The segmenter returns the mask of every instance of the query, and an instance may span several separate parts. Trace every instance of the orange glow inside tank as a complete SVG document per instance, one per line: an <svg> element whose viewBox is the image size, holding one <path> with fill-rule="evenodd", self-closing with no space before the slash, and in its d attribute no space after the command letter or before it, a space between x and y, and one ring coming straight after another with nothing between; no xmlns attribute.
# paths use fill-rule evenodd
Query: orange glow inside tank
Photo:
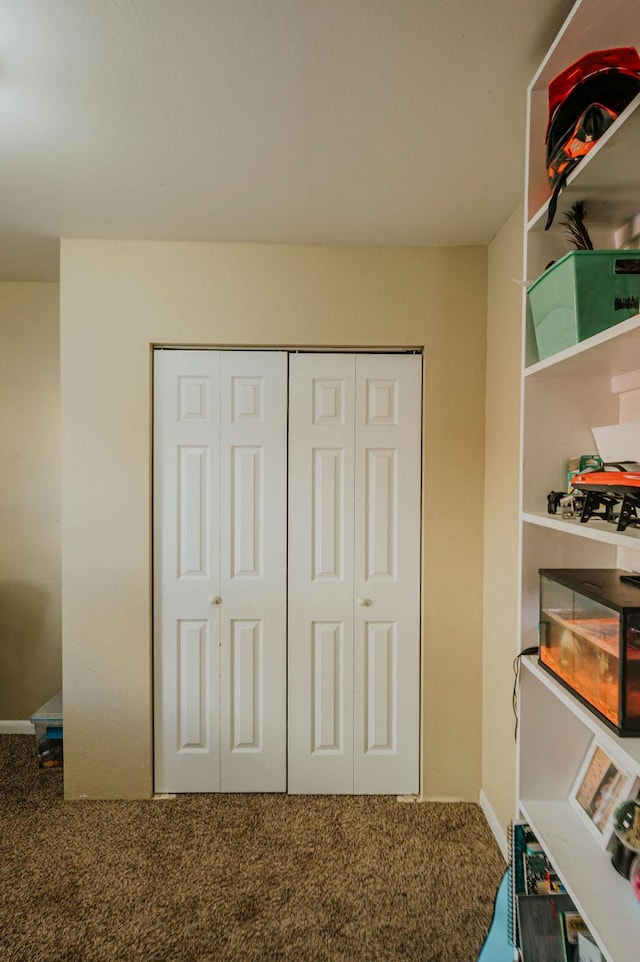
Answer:
<svg viewBox="0 0 640 962"><path fill-rule="evenodd" d="M640 601L637 609L608 607L605 603L583 596L574 589L545 577L541 577L540 641L540 660L543 665L623 734L640 734Z"/></svg>

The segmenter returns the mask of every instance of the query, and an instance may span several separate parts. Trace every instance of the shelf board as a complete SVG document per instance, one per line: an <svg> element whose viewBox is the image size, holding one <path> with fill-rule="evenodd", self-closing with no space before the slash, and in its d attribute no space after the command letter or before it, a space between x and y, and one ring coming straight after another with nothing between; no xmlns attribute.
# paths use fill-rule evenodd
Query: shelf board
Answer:
<svg viewBox="0 0 640 962"><path fill-rule="evenodd" d="M620 738L595 715L539 665L537 656L525 656L520 659L523 668L529 671L541 683L596 736L599 742L626 769L635 776L640 777L640 737Z"/></svg>
<svg viewBox="0 0 640 962"><path fill-rule="evenodd" d="M623 532L618 532L613 524L597 519L593 519L583 524L577 519L564 519L557 515L551 515L545 512L522 512L522 522L547 528L556 531L620 547L640 550L640 529L628 528Z"/></svg>
<svg viewBox="0 0 640 962"><path fill-rule="evenodd" d="M637 370L640 365L640 313L552 356L529 366L524 371L525 378L536 377L578 377L605 374L611 376Z"/></svg>
<svg viewBox="0 0 640 962"><path fill-rule="evenodd" d="M640 777L640 738L621 738L539 665L536 656L521 657L523 690L522 719L518 751L519 783L526 796L518 802L522 814L532 827L609 962L637 962L640 943L640 907L627 880L622 878L567 798L573 773L593 737L628 771ZM640 314L562 352L526 367L523 373L525 488L531 482L526 503L544 510L523 513L522 614L525 639L535 634L538 610L533 583L542 556L612 557L615 548L640 552L640 530L617 531L615 525L595 519L586 523L547 514L541 479L558 476L558 464L588 441L588 425L630 420L633 398L621 412L616 395L638 390L640 382L633 372L640 372ZM524 270L532 279L551 258L559 258L567 248L564 212L583 200L593 242L599 247L640 246L640 164L640 94L635 98L575 168L560 194L553 226L545 233L550 193L544 164L549 82L587 51L637 44L640 33L640 3L636 0L577 0L528 89ZM525 345L534 347L533 326L525 309ZM545 421L554 423L547 440Z"/></svg>
<svg viewBox="0 0 640 962"><path fill-rule="evenodd" d="M558 210L551 231L562 232L566 229L562 223L562 212L569 209L576 201L584 201L589 225L619 227L631 221L639 213L640 179L640 166L634 160L640 152L640 93L633 100L569 176L558 200ZM548 199L529 221L526 231L544 231L548 208Z"/></svg>
<svg viewBox="0 0 640 962"><path fill-rule="evenodd" d="M580 0L572 8L547 52L530 85L532 89L543 91L546 97L548 84L559 73L589 50L604 49L627 45L635 41L640 29L638 8L635 0L608 0L603 11L602 0Z"/></svg>
<svg viewBox="0 0 640 962"><path fill-rule="evenodd" d="M630 884L617 873L611 864L610 855L598 846L567 801L520 801L521 810L566 886L567 890L604 952L608 962L637 962L640 942L640 907L634 897Z"/></svg>

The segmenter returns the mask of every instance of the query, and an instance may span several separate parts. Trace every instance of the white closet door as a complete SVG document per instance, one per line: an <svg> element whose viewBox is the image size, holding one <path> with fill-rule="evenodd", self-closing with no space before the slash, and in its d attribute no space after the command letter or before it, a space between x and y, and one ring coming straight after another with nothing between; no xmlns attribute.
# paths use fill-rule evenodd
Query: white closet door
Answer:
<svg viewBox="0 0 640 962"><path fill-rule="evenodd" d="M411 794L419 791L420 590L421 470L422 357L410 355L356 355L355 519L354 738L354 793L359 794Z"/></svg>
<svg viewBox="0 0 640 962"><path fill-rule="evenodd" d="M420 576L421 483L421 358L407 355L319 355L293 355L290 362L289 647L289 791L304 793L416 793L419 786Z"/></svg>
<svg viewBox="0 0 640 962"><path fill-rule="evenodd" d="M212 792L220 790L219 623L219 606L209 603L219 584L219 540L220 354L216 351L155 351L154 384L154 689L155 787L156 792Z"/></svg>
<svg viewBox="0 0 640 962"><path fill-rule="evenodd" d="M155 778L156 792L283 791L286 787L286 471L287 355L264 352L156 351L155 384L154 526L155 668Z"/></svg>
<svg viewBox="0 0 640 962"><path fill-rule="evenodd" d="M286 529L287 507L287 354L279 352L222 352L221 359L222 408L221 413L221 578L220 582L221 692L221 790L229 792L262 791L286 791Z"/></svg>
<svg viewBox="0 0 640 962"><path fill-rule="evenodd" d="M353 355L294 354L290 357L289 414L289 648L288 788L291 793L353 793L353 479L355 368Z"/></svg>

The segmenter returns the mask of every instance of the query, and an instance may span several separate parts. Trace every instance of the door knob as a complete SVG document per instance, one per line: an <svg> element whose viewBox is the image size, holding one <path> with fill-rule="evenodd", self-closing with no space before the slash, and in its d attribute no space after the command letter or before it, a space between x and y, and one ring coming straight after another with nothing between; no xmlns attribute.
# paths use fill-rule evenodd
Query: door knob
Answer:
<svg viewBox="0 0 640 962"><path fill-rule="evenodd" d="M212 595L209 600L211 605L220 605L222 600L220 596L214 595Z"/></svg>
<svg viewBox="0 0 640 962"><path fill-rule="evenodd" d="M356 603L360 606L366 607L371 605L372 604L372 600L368 598L358 598Z"/></svg>

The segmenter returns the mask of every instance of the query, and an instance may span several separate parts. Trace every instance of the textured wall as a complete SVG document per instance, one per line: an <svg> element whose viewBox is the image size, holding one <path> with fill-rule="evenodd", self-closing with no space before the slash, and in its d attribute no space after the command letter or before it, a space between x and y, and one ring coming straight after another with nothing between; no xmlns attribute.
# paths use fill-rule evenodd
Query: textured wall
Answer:
<svg viewBox="0 0 640 962"><path fill-rule="evenodd" d="M60 689L62 668L60 614L60 525L59 302L59 285L50 283L4 283L0 283L0 504L0 720L24 720Z"/></svg>
<svg viewBox="0 0 640 962"><path fill-rule="evenodd" d="M62 383L64 692L65 696L65 784L67 796L121 797L146 796L152 791L150 461L151 417L151 343L212 345L424 346L423 679L422 761L424 794L477 799L481 774L481 719L484 403L487 248L347 248L69 240L61 244L61 361Z"/></svg>

